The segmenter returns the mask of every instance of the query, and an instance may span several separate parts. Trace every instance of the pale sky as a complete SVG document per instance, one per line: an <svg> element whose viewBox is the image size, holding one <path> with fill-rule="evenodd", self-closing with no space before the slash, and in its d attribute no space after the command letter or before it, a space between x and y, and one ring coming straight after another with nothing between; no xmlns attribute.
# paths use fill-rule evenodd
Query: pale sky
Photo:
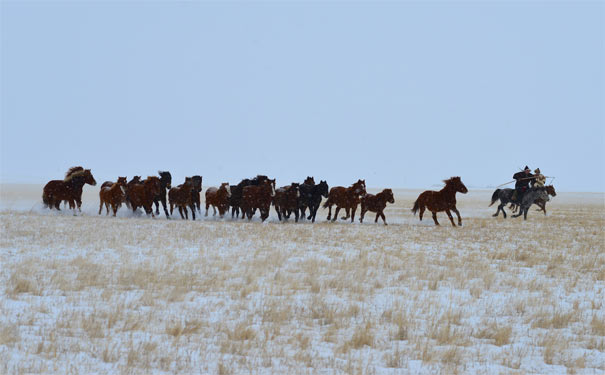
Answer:
<svg viewBox="0 0 605 375"><path fill-rule="evenodd" d="M264 174L277 178L279 186L311 176L327 180L329 185L348 185L362 177L370 187L432 188L447 177L459 175L469 188L485 188L508 182L520 166L540 167L560 191L605 191L605 6L603 2L343 2L239 2L221 3L152 1L108 2L1 1L0 112L0 182L41 183L61 177L70 166L81 165L91 169L98 182L125 176L155 174L158 169L169 170L178 184L188 175L204 175L204 186Z"/></svg>

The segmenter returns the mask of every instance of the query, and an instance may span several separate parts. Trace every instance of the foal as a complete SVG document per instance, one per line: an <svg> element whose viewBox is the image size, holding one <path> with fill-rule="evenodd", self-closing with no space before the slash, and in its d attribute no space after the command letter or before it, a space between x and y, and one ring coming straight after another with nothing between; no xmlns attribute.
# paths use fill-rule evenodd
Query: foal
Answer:
<svg viewBox="0 0 605 375"><path fill-rule="evenodd" d="M211 187L206 190L205 197L205 201L206 209L205 216L208 216L208 208L212 205L214 212L213 216L217 215L216 214L217 207L219 211L219 215L222 219L224 213L229 211L229 204L231 196L231 191L229 183L222 183L218 189L215 187Z"/></svg>
<svg viewBox="0 0 605 375"><path fill-rule="evenodd" d="M125 196L127 181L127 177L118 177L117 183L112 183L110 187L106 181L101 188L99 194L100 199L99 216L101 213L104 204L106 208L106 216L109 212L109 206L111 205L113 212L113 216L115 217L118 209L125 200Z"/></svg>
<svg viewBox="0 0 605 375"><path fill-rule="evenodd" d="M182 219L188 219L188 214L187 207L191 208L192 216L192 220L195 220L195 211L196 209L193 202L192 193L195 189L193 181L191 177L186 177L185 183L176 187L170 189L168 193L168 197L170 208L170 214L172 215L174 206L177 206Z"/></svg>
<svg viewBox="0 0 605 375"><path fill-rule="evenodd" d="M364 216L367 211L376 212L375 224L380 216L382 218L385 226L387 225L384 213L383 212L387 204L387 202L392 204L395 203L393 193L391 189L384 189L383 191L375 195L371 194L367 194L361 198L361 207L360 222L362 224Z"/></svg>

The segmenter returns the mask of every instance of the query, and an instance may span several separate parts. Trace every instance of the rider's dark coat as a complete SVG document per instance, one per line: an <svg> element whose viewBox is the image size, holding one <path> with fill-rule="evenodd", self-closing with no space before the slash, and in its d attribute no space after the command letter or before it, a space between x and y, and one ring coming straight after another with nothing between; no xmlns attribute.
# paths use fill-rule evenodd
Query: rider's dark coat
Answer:
<svg viewBox="0 0 605 375"><path fill-rule="evenodd" d="M534 175L530 173L527 174L523 171L514 174L513 177L516 181L515 185L515 189L519 191L524 191L528 189L530 184L533 180Z"/></svg>

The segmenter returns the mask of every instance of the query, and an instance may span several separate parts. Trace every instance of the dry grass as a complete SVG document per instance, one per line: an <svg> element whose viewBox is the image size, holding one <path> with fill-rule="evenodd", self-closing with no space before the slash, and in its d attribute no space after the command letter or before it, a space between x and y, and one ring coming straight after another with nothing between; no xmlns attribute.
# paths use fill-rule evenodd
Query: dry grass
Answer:
<svg viewBox="0 0 605 375"><path fill-rule="evenodd" d="M127 373L389 373L400 370L406 373L597 373L605 371L605 307L603 294L605 290L605 212L600 195L591 201L561 194L549 207L549 217L532 211L528 220L492 218L486 195L459 197L464 228L451 228L441 214L442 227L419 221L408 212L415 194L401 191L386 212L389 227L371 224L268 224L211 220L200 222L139 218L74 217L68 214L0 211L0 311L0 373L98 372Z"/></svg>

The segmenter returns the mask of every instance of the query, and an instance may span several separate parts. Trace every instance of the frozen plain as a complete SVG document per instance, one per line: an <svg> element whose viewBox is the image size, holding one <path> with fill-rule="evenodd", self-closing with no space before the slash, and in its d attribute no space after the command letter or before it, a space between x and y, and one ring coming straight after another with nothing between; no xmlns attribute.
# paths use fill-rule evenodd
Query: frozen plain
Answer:
<svg viewBox="0 0 605 375"><path fill-rule="evenodd" d="M0 373L220 373L278 374L282 373L447 374L600 374L605 372L605 199L604 193L561 193L547 206L548 216L531 209L528 220L492 218L495 207L488 207L491 191L473 191L457 197L464 227L452 228L444 213L437 214L442 226L434 227L430 215L421 222L409 212L419 191L395 190L395 203L385 211L389 225L374 224L370 212L363 223L325 223L326 210L320 209L317 223L278 223L273 211L268 223L207 217L195 222L132 215L123 207L117 218L98 216L98 187L85 186L83 214L43 210L40 200L41 186L3 184L0 191Z"/></svg>

